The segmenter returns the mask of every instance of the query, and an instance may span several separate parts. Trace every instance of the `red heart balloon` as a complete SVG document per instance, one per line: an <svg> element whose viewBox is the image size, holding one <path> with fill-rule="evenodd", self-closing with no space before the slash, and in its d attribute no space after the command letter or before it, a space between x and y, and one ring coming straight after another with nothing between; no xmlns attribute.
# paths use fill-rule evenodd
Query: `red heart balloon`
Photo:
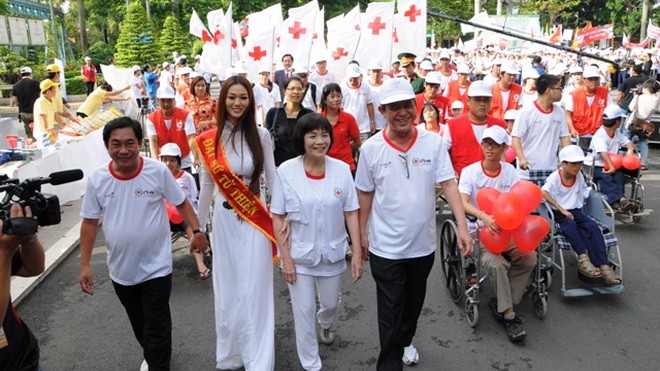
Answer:
<svg viewBox="0 0 660 371"><path fill-rule="evenodd" d="M636 170L640 168L641 166L641 160L639 157L632 155L627 155L623 157L622 162L623 167L628 170Z"/></svg>
<svg viewBox="0 0 660 371"><path fill-rule="evenodd" d="M510 192L516 195L521 200L523 207L523 213L528 214L537 209L540 204L542 200L542 192L540 187L533 183L527 180L523 180L517 182L511 187Z"/></svg>
<svg viewBox="0 0 660 371"><path fill-rule="evenodd" d="M549 224L543 217L535 215L526 215L524 218L519 227L512 231L512 235L514 243L520 250L527 252L534 251L541 242L549 232Z"/></svg>
<svg viewBox="0 0 660 371"><path fill-rule="evenodd" d="M506 162L511 163L516 159L516 155L514 149L510 147L505 151L504 155L505 159Z"/></svg>
<svg viewBox="0 0 660 371"><path fill-rule="evenodd" d="M511 232L506 230L501 230L500 233L493 233L487 228L484 227L479 229L479 238L481 243L485 246L487 250L494 254L499 254L503 252L507 249L510 244L511 240Z"/></svg>
<svg viewBox="0 0 660 371"><path fill-rule="evenodd" d="M477 205L480 210L489 215L493 215L493 207L496 201L501 194L501 192L494 188L490 187L485 187L480 190L477 194L476 199Z"/></svg>
<svg viewBox="0 0 660 371"><path fill-rule="evenodd" d="M167 202L165 202L166 209L168 218L173 224L179 224L183 223L184 220L182 216L176 207Z"/></svg>
<svg viewBox="0 0 660 371"><path fill-rule="evenodd" d="M613 164L615 169L617 170L622 167L623 160L623 156L617 153L608 153L609 157ZM609 166L605 161L604 164L604 170L609 170Z"/></svg>
<svg viewBox="0 0 660 371"><path fill-rule="evenodd" d="M522 221L525 215L522 202L518 196L510 192L508 192L501 195L496 201L493 208L493 215L498 226L506 230L512 230L518 227Z"/></svg>

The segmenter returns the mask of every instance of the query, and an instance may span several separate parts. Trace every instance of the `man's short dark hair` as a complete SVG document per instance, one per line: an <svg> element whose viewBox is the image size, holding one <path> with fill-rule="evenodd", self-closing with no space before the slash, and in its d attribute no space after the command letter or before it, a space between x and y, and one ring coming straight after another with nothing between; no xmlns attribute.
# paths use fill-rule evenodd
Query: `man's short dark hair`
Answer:
<svg viewBox="0 0 660 371"><path fill-rule="evenodd" d="M562 80L558 76L546 73L542 75L537 79L536 84L536 88L539 95L544 94L548 88L554 86Z"/></svg>
<svg viewBox="0 0 660 371"><path fill-rule="evenodd" d="M33 74L30 72L24 72L19 75L22 77L29 76Z"/></svg>
<svg viewBox="0 0 660 371"><path fill-rule="evenodd" d="M101 84L100 88L109 92L113 91L113 89L111 85L109 83L105 82L102 84Z"/></svg>
<svg viewBox="0 0 660 371"><path fill-rule="evenodd" d="M281 61L283 62L284 60L287 56L290 57L292 62L294 61L294 58L292 54L286 53L288 54L284 54L282 57Z"/></svg>
<svg viewBox="0 0 660 371"><path fill-rule="evenodd" d="M110 136L112 131L118 129L127 128L132 128L137 138L138 142L142 142L143 138L143 134L141 126L139 122L129 117L122 117L111 120L104 127L102 135L104 143L107 148Z"/></svg>
<svg viewBox="0 0 660 371"><path fill-rule="evenodd" d="M541 64L542 60L543 59L539 56L534 56L532 59L532 63L537 64Z"/></svg>
<svg viewBox="0 0 660 371"><path fill-rule="evenodd" d="M47 79L51 79L51 80L60 72L47 72L46 77Z"/></svg>
<svg viewBox="0 0 660 371"><path fill-rule="evenodd" d="M641 64L637 64L633 66L632 69L633 72L638 75L642 73L643 67Z"/></svg>
<svg viewBox="0 0 660 371"><path fill-rule="evenodd" d="M292 135L292 146L298 155L305 155L304 137L306 134L314 130L319 129L329 134L331 147L333 140L333 134L332 127L327 118L320 114L316 113L310 113L301 117L295 125Z"/></svg>

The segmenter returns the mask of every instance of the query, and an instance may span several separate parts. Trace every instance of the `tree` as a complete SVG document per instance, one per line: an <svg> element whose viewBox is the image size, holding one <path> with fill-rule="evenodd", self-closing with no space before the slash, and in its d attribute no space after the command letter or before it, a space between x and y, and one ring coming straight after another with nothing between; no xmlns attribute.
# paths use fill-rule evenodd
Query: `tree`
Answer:
<svg viewBox="0 0 660 371"><path fill-rule="evenodd" d="M544 24L554 25L566 19L574 14L574 8L580 4L580 0L527 0L520 3L521 12L529 14L539 14L541 23Z"/></svg>
<svg viewBox="0 0 660 371"><path fill-rule="evenodd" d="M77 0L79 23L79 27L81 46L81 50L84 55L87 52L88 46L87 34L86 29L86 14L84 6L84 0Z"/></svg>
<svg viewBox="0 0 660 371"><path fill-rule="evenodd" d="M190 40L188 37L188 31L184 32L177 19L173 16L168 16L165 20L159 39L161 56L167 59L171 57L172 53L176 51L180 54L189 54L191 46Z"/></svg>
<svg viewBox="0 0 660 371"><path fill-rule="evenodd" d="M151 23L147 21L145 8L138 2L134 2L129 5L127 14L125 19L121 26L121 31L116 46L115 60L118 66L124 67L128 67L135 64L140 65L156 60L160 54Z"/></svg>

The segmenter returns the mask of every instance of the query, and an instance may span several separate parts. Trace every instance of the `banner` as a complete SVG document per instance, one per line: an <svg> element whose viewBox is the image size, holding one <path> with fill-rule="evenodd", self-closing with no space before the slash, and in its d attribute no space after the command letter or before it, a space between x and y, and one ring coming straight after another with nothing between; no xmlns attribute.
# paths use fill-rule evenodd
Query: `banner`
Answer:
<svg viewBox="0 0 660 371"><path fill-rule="evenodd" d="M649 35L643 42L639 43L631 43L628 38L626 34L623 34L622 45L625 48L629 49L633 49L637 48L642 49L647 48L650 44L652 39Z"/></svg>
<svg viewBox="0 0 660 371"><path fill-rule="evenodd" d="M612 24L608 24L608 25L592 27L586 27L581 31L578 32L578 47L584 46L600 40L610 39L614 37Z"/></svg>

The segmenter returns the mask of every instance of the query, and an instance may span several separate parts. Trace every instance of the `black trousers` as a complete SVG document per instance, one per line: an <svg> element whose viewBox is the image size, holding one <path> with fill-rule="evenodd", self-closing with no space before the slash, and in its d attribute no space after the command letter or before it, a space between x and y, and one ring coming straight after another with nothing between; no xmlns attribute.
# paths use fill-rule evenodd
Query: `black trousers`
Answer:
<svg viewBox="0 0 660 371"><path fill-rule="evenodd" d="M369 259L371 271L377 287L377 306L380 344L381 348L377 363L377 371L403 370L402 358L404 347L410 345L416 331L418 319L424 304L428 276L434 263L434 254L418 258L395 260L383 258L370 253Z"/></svg>
<svg viewBox="0 0 660 371"><path fill-rule="evenodd" d="M170 365L172 341L171 334L172 325L169 301L171 290L171 274L166 276L152 279L133 286L125 286L113 281L115 291L127 314L136 338L142 347L144 356L149 366L149 371L160 370L170 370Z"/></svg>
<svg viewBox="0 0 660 371"><path fill-rule="evenodd" d="M86 88L86 94L89 96L94 90L96 82L94 81L90 82L85 82Z"/></svg>

